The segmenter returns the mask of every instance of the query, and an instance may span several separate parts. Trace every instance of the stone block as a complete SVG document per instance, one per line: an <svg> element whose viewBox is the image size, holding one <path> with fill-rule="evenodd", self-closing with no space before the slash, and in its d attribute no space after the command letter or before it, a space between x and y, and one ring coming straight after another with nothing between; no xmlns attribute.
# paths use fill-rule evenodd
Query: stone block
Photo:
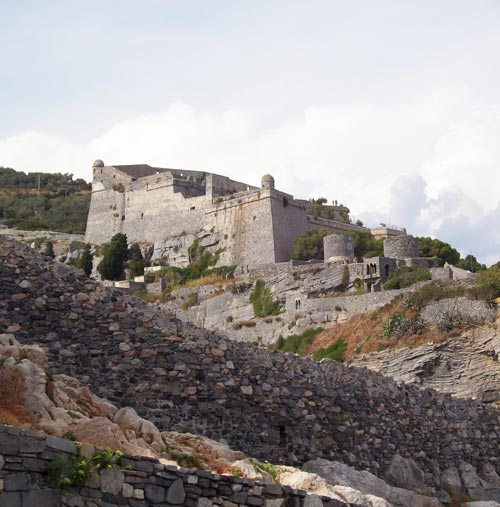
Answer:
<svg viewBox="0 0 500 507"><path fill-rule="evenodd" d="M6 455L16 455L19 451L19 439L17 436L6 433L0 433L0 453Z"/></svg>
<svg viewBox="0 0 500 507"><path fill-rule="evenodd" d="M101 472L101 488L104 493L108 493L113 495L117 495L121 493L124 483L124 475L121 471L114 469L107 469Z"/></svg>
<svg viewBox="0 0 500 507"><path fill-rule="evenodd" d="M165 489L162 487L150 484L146 484L144 488L145 498L153 503L162 503L165 499Z"/></svg>
<svg viewBox="0 0 500 507"><path fill-rule="evenodd" d="M178 479L174 481L168 490L166 499L168 503L176 505L180 505L184 502L186 495L182 479Z"/></svg>
<svg viewBox="0 0 500 507"><path fill-rule="evenodd" d="M22 493L22 507L60 507L60 493L52 490L38 490L33 490L27 493Z"/></svg>
<svg viewBox="0 0 500 507"><path fill-rule="evenodd" d="M52 450L61 451L73 454L76 454L77 450L75 443L69 440L65 439L58 438L53 436L47 436L46 440L47 448Z"/></svg>
<svg viewBox="0 0 500 507"><path fill-rule="evenodd" d="M12 492L8 493L1 493L0 496L0 507L22 507L21 498L21 494L18 492Z"/></svg>
<svg viewBox="0 0 500 507"><path fill-rule="evenodd" d="M28 438L20 438L19 443L19 453L35 453L42 452L45 448L45 439L40 439Z"/></svg>
<svg viewBox="0 0 500 507"><path fill-rule="evenodd" d="M31 485L31 478L30 474L26 473L11 473L6 475L4 479L4 491L8 492L19 491L26 491L30 489Z"/></svg>

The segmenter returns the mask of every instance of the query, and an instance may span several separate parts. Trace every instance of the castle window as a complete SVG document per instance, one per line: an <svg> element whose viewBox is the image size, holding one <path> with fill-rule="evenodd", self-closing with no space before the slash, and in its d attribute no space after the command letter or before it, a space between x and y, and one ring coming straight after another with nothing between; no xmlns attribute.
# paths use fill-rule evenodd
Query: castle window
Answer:
<svg viewBox="0 0 500 507"><path fill-rule="evenodd" d="M125 219L125 215L122 215L121 218L122 221L126 220Z"/></svg>
<svg viewBox="0 0 500 507"><path fill-rule="evenodd" d="M190 209L191 211L194 210L195 210L195 206L192 206Z"/></svg>
<svg viewBox="0 0 500 507"><path fill-rule="evenodd" d="M301 308L301 299L299 298L295 298L295 308L296 310L300 310Z"/></svg>
<svg viewBox="0 0 500 507"><path fill-rule="evenodd" d="M141 213L141 219L145 218L144 217L144 213Z"/></svg>

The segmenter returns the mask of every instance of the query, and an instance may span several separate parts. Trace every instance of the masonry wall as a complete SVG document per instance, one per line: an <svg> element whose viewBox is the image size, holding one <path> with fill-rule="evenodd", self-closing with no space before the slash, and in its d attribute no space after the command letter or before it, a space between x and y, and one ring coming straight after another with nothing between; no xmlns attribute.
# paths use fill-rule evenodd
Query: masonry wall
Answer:
<svg viewBox="0 0 500 507"><path fill-rule="evenodd" d="M251 194L223 200L209 213L209 228L217 233L221 241L220 246L226 249L221 255L220 264L246 266L252 264L260 264L273 263L275 259L272 231L272 218L269 198L259 191L255 191Z"/></svg>
<svg viewBox="0 0 500 507"><path fill-rule="evenodd" d="M95 168L98 172L93 181L92 195L86 234L86 241L97 244L108 242L114 234L119 232L127 235L129 242L140 241L149 241L153 243L174 236L185 233L195 233L202 229L205 224L205 214L207 207L211 207L211 198L204 195L185 198L181 192L175 192L174 180L168 171L134 180L113 167Z"/></svg>
<svg viewBox="0 0 500 507"><path fill-rule="evenodd" d="M81 486L60 490L48 483L46 473L50 463L57 457L69 462L80 454L91 455L94 450L93 446L85 445L79 451L72 441L10 426L0 426L0 480L2 484L0 491L0 507L107 507L119 505L129 507L150 507L154 505L163 505L193 507L313 507L320 507L328 503L328 507L353 506L351 504L307 494L303 491L276 484L265 484L229 475L220 475L200 470L186 469L161 464L158 460L143 457L123 456L115 468L95 473Z"/></svg>
<svg viewBox="0 0 500 507"><path fill-rule="evenodd" d="M129 405L163 429L195 433L226 441L234 448L256 457L276 462L300 463L318 456L343 462L382 475L396 453L414 459L432 480L436 467L446 470L451 460L465 461L477 467L484 462L492 464L499 472L500 411L474 400L456 399L410 385L399 384L368 370L347 367L328 360L318 363L310 359L274 352L235 342L154 312L139 299L106 289L92 282L80 271L58 264L31 251L26 245L0 237L0 332L13 333L21 343L37 343L47 347L54 373L66 373L88 382L94 392L118 405Z"/></svg>

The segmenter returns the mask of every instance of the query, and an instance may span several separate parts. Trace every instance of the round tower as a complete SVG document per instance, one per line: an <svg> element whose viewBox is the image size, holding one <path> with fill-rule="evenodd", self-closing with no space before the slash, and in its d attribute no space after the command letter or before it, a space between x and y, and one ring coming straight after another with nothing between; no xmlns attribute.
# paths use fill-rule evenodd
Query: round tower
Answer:
<svg viewBox="0 0 500 507"><path fill-rule="evenodd" d="M92 167L95 168L101 168L105 166L103 161L100 159L98 159L94 161Z"/></svg>
<svg viewBox="0 0 500 507"><path fill-rule="evenodd" d="M275 188L275 181L272 175L268 174L266 174L262 177L261 181L261 185L264 190L270 190Z"/></svg>
<svg viewBox="0 0 500 507"><path fill-rule="evenodd" d="M418 246L418 242L412 235L404 235L387 238L384 242L384 257L391 258L400 259L415 258L419 256Z"/></svg>
<svg viewBox="0 0 500 507"><path fill-rule="evenodd" d="M323 238L324 252L324 260L328 262L344 262L351 263L354 259L354 245L353 236L342 234L331 234Z"/></svg>

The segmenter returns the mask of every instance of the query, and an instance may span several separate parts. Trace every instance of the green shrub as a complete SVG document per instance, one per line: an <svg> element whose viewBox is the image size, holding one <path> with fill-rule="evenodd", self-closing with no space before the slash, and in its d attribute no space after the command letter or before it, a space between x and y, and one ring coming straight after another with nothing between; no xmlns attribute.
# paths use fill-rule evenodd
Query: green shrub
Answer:
<svg viewBox="0 0 500 507"><path fill-rule="evenodd" d="M304 261L313 259L320 260L324 260L324 255L323 238L331 233L331 231L324 229L322 230L310 229L296 239L291 251L291 258L295 260L302 260Z"/></svg>
<svg viewBox="0 0 500 507"><path fill-rule="evenodd" d="M250 302L252 303L255 317L266 317L272 315L276 315L280 313L280 306L278 301L273 300L269 289L263 280L257 280L254 290L250 295Z"/></svg>
<svg viewBox="0 0 500 507"><path fill-rule="evenodd" d="M192 307L197 305L198 303L198 294L195 292L189 295L187 299L181 306L182 310L187 310Z"/></svg>
<svg viewBox="0 0 500 507"><path fill-rule="evenodd" d="M466 294L466 288L462 286L450 285L452 284L435 281L421 287L417 290L408 295L402 303L403 307L415 311L420 311L432 301L437 301L448 298L460 297Z"/></svg>
<svg viewBox="0 0 500 507"><path fill-rule="evenodd" d="M475 297L491 302L496 298L500 297L500 262L481 272L477 276L476 284L471 291Z"/></svg>
<svg viewBox="0 0 500 507"><path fill-rule="evenodd" d="M49 241L45 243L45 247L43 253L44 255L49 257L54 258L55 256L53 245L54 244L50 241Z"/></svg>
<svg viewBox="0 0 500 507"><path fill-rule="evenodd" d="M460 259L460 253L449 244L438 239L434 239L429 237L417 237L419 252L419 256L422 257L432 258L434 257L438 259L440 264L442 265L446 262L453 265L458 263Z"/></svg>
<svg viewBox="0 0 500 507"><path fill-rule="evenodd" d="M382 336L385 338L393 337L400 338L404 337L405 335L421 333L427 326L419 314L413 320L399 312L395 312L387 319L383 326Z"/></svg>
<svg viewBox="0 0 500 507"><path fill-rule="evenodd" d="M437 326L440 331L447 332L451 331L455 329L464 329L470 325L470 321L465 316L460 313L454 312L444 312L440 317Z"/></svg>
<svg viewBox="0 0 500 507"><path fill-rule="evenodd" d="M399 312L394 312L386 321L383 326L383 331L382 336L386 338L389 337L395 337L400 338L407 334L411 327L411 320L404 315Z"/></svg>
<svg viewBox="0 0 500 507"><path fill-rule="evenodd" d="M181 286L187 283L209 275L217 275L223 278L233 274L236 266L229 266L213 267L218 261L222 249L218 250L213 254L208 251L195 240L189 248L189 252L190 264L183 268L171 266L165 267L151 275L147 275L146 282L149 283L158 279L163 278L165 282L167 291L171 291L175 287Z"/></svg>
<svg viewBox="0 0 500 507"><path fill-rule="evenodd" d="M144 259L142 252L138 243L134 243L132 249L132 259L129 264L130 273L130 277L133 278L137 276L143 276L145 267L149 266L149 262Z"/></svg>
<svg viewBox="0 0 500 507"><path fill-rule="evenodd" d="M97 270L103 279L108 280L116 280L121 278L126 260L128 256L127 235L120 233L118 233L112 237L111 242L103 246L103 258L97 267Z"/></svg>
<svg viewBox="0 0 500 507"><path fill-rule="evenodd" d="M276 343L274 349L283 352L292 352L300 355L304 355L309 347L313 344L315 339L323 330L323 328L311 328L298 335L296 334L290 336L284 339L281 336Z"/></svg>
<svg viewBox="0 0 500 507"><path fill-rule="evenodd" d="M316 351L313 356L313 360L319 361L324 358L331 359L338 362L344 362L345 357L345 353L347 349L347 345L343 337L339 337L338 339L326 348L321 348Z"/></svg>
<svg viewBox="0 0 500 507"><path fill-rule="evenodd" d="M392 274L388 281L385 282L384 287L385 290L399 289L408 287L420 281L431 280L432 276L430 270L427 268L405 266L398 269Z"/></svg>
<svg viewBox="0 0 500 507"><path fill-rule="evenodd" d="M79 456L64 460L61 456L57 456L49 465L47 470L46 481L49 485L62 489L70 487L83 485L93 471L98 471L114 468L122 455L121 451L113 451L109 449L103 449L96 452L91 457L83 456Z"/></svg>

